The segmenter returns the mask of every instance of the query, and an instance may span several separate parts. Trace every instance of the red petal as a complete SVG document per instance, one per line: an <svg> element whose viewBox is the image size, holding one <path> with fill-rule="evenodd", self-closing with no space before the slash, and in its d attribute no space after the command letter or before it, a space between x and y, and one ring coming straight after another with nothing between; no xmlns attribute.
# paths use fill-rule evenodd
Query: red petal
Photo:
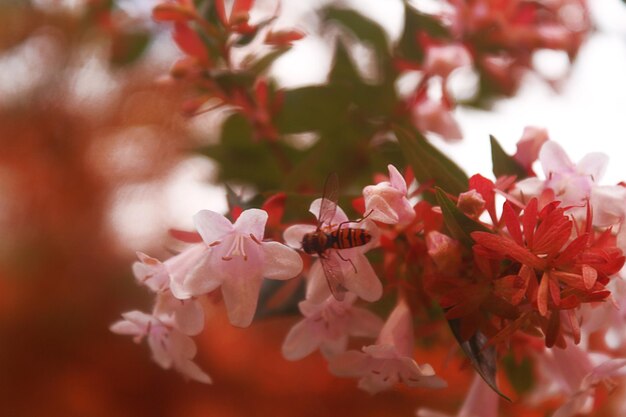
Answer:
<svg viewBox="0 0 626 417"><path fill-rule="evenodd" d="M252 7L254 3L254 0L235 0L234 4L232 8L231 16L235 14L246 13L248 13Z"/></svg>
<svg viewBox="0 0 626 417"><path fill-rule="evenodd" d="M518 244L523 245L523 239L520 222L519 221L518 215L514 209L512 204L508 201L506 201L503 206L502 218L511 236Z"/></svg>
<svg viewBox="0 0 626 417"><path fill-rule="evenodd" d="M196 57L202 62L207 63L209 59L206 47L198 34L184 23L176 23L173 35L175 41L182 51L189 55Z"/></svg>
<svg viewBox="0 0 626 417"><path fill-rule="evenodd" d="M538 290L537 299L537 307L540 314L545 317L547 316L548 309L549 283L550 279L547 273L544 273L541 279Z"/></svg>
<svg viewBox="0 0 626 417"><path fill-rule="evenodd" d="M571 242L559 255L555 263L555 265L561 266L571 262L579 255L580 255L587 245L589 235L585 234L578 237Z"/></svg>
<svg viewBox="0 0 626 417"><path fill-rule="evenodd" d="M255 0L235 0L231 12L229 20L229 25L237 25L244 24L248 21L250 9L251 9Z"/></svg>
<svg viewBox="0 0 626 417"><path fill-rule="evenodd" d="M262 205L261 209L265 210L268 214L268 218L267 225L272 226L278 226L281 224L281 220L285 210L285 204L287 195L283 192L272 195Z"/></svg>
<svg viewBox="0 0 626 417"><path fill-rule="evenodd" d="M173 3L164 3L158 5L153 8L152 15L153 20L160 22L170 21L173 22L186 22L195 18L196 14L194 9L189 7Z"/></svg>
<svg viewBox="0 0 626 417"><path fill-rule="evenodd" d="M494 285L494 294L507 300L512 304L516 305L520 303L526 292L528 282L520 276L516 275L509 275L493 281Z"/></svg>
<svg viewBox="0 0 626 417"><path fill-rule="evenodd" d="M509 238L486 232L472 232L471 237L479 244L506 257L512 258L525 265L527 265L536 269L545 269L545 261L536 256L526 249Z"/></svg>
<svg viewBox="0 0 626 417"><path fill-rule="evenodd" d="M561 297L560 294L560 290L558 282L558 280L554 279L548 275L550 277L549 282L549 288L552 301L554 305L558 307L560 304Z"/></svg>
<svg viewBox="0 0 626 417"><path fill-rule="evenodd" d="M535 232L532 245L528 246L536 253L542 253L554 255L559 252L571 236L572 222L568 217L564 215L562 209L557 209L550 212L539 225ZM547 206L542 212L546 211Z"/></svg>
<svg viewBox="0 0 626 417"><path fill-rule="evenodd" d="M485 206L494 224L497 223L497 217L495 209L495 191L494 193L495 184L490 180L478 174L472 176L469 180L469 189L475 189L482 196L485 202Z"/></svg>
<svg viewBox="0 0 626 417"><path fill-rule="evenodd" d="M215 0L214 4L218 16L220 20L224 26L228 26L228 20L226 16L224 0Z"/></svg>
<svg viewBox="0 0 626 417"><path fill-rule="evenodd" d="M265 40L265 44L277 46L288 46L292 44L292 42L297 41L304 38L305 34L303 32L296 30L289 30L285 31L269 31L266 36Z"/></svg>
<svg viewBox="0 0 626 417"><path fill-rule="evenodd" d="M522 222L524 235L526 242L529 247L532 247L533 238L534 234L534 230L537 222L537 205L538 203L536 198L532 198L525 208L522 217Z"/></svg>
<svg viewBox="0 0 626 417"><path fill-rule="evenodd" d="M585 288L588 290L592 289L597 281L598 275L596 270L588 265L583 265L582 268L582 278Z"/></svg>

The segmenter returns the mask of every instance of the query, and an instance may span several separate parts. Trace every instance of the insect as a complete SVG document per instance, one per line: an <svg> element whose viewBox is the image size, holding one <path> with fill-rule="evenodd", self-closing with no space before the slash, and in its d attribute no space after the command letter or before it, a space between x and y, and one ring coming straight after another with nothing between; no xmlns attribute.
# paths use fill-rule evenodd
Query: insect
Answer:
<svg viewBox="0 0 626 417"><path fill-rule="evenodd" d="M340 264L329 251L334 249L340 259L351 264L356 273L356 268L350 259L345 259L340 250L365 245L372 239L372 235L364 229L358 228L342 227L349 223L358 223L364 220L369 214L357 221L346 221L339 223L333 231L335 225L331 224L337 210L338 192L338 176L332 172L326 180L320 205L317 228L314 232L306 233L303 237L301 244L305 253L318 255L330 290L335 299L341 301L345 298L345 294L348 290L345 286L345 277Z"/></svg>

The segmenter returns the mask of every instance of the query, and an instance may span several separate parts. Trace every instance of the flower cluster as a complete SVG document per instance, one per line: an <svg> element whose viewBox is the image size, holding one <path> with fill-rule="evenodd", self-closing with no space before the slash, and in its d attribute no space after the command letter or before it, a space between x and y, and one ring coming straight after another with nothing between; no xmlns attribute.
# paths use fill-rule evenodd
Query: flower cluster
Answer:
<svg viewBox="0 0 626 417"><path fill-rule="evenodd" d="M413 121L420 131L435 133L447 140L462 138L461 130L452 113L456 102L454 95L450 93L449 82L452 74L459 69L471 69L480 79L473 98L478 101L494 94L513 94L518 88L524 74L533 70L533 55L542 50L560 51L571 59L576 55L591 26L587 4L582 0L534 1L518 0L504 1L476 0L466 1L448 0L441 3L438 11L433 14L422 14L418 9L407 16L407 24L413 19L422 22L429 16L441 25L439 31L427 31L435 22L429 22L417 28L411 38L406 38L420 54L414 54L404 50L395 58L395 63L400 72L418 71L420 79L406 103L411 110Z"/></svg>
<svg viewBox="0 0 626 417"><path fill-rule="evenodd" d="M220 214L207 210L200 211L193 217L197 231L202 238L200 242L190 244L184 251L162 263L142 253L138 253L139 261L132 266L136 279L157 294L155 306L151 314L134 311L122 314L123 320L112 325L111 330L117 333L135 335L137 342L146 336L156 362L164 368L172 367L188 377L207 383L211 381L190 359L195 356L196 348L191 336L199 334L204 326L204 314L198 298L220 289L230 322L235 326L246 327L250 325L256 311L258 295L263 278L283 280L297 276L302 269L302 260L295 250L276 242L263 240L267 213L258 209L249 209L241 213L234 224Z"/></svg>
<svg viewBox="0 0 626 417"><path fill-rule="evenodd" d="M494 93L514 93L523 72L531 69L532 55L543 48L563 51L573 58L590 26L586 4L581 0L544 1L447 1L439 13L428 15L404 1L405 27L399 42L390 46L381 27L351 10L328 6L320 16L320 26L339 24L334 53L327 84L281 90L265 76L270 64L302 34L293 30L273 30L276 16L252 17L253 1L235 0L228 12L223 0L211 2L179 0L160 3L153 11L154 19L173 23L172 35L185 56L173 65L171 76L194 89L187 108L192 115L214 106L228 109L219 141L202 150L217 161L220 179L252 184L258 194L247 202L229 194L230 219L206 209L194 215L195 232L177 234L186 248L163 263L142 253L132 270L139 281L157 295L151 314L132 311L111 327L114 332L147 339L156 362L203 383L211 379L192 362L196 352L192 337L204 328L203 299L222 300L232 326L247 327L269 310L262 294L286 288L280 299L301 313L285 336L281 353L292 362L320 352L334 376L358 378L358 387L372 394L396 387L445 388L444 369L427 353L442 349L468 363L477 373L459 415L498 415L499 396L527 397L552 409L559 395L558 417L589 411L603 400L602 390L625 372L624 315L615 306L626 305L626 292L619 280L626 248L626 186L600 184L608 157L591 153L575 165L543 129L526 128L514 155L507 155L492 137L493 181L479 174L469 177L421 135L431 131L449 140L462 137L452 113L456 101L450 92L454 71L471 67L480 75L477 104ZM380 59L379 83L365 82L353 62L345 30L372 48ZM304 296L287 285L268 286L264 280L301 279ZM525 367L531 383L521 388L516 384L515 371ZM316 221L304 213L313 189L323 194L308 206ZM399 90L410 73L418 77L408 92ZM317 184L334 166L340 175L330 174L322 191ZM350 177L340 197L337 178ZM246 46L254 42L257 48L242 60ZM436 411L420 408L418 416L437 415ZM372 173L387 165L388 175ZM535 175L538 160L545 176Z"/></svg>

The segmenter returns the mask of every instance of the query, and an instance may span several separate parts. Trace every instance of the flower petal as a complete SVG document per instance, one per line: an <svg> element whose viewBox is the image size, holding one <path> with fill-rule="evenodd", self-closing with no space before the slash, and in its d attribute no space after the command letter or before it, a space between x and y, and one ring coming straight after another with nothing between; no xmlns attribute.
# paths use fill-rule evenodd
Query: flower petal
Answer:
<svg viewBox="0 0 626 417"><path fill-rule="evenodd" d="M389 164L388 167L390 182L391 186L399 190L404 196L407 192L407 187L406 182L404 178L396 168L393 164Z"/></svg>
<svg viewBox="0 0 626 417"><path fill-rule="evenodd" d="M293 326L288 333L282 346L282 354L287 360L294 361L304 358L315 351L319 346L321 341L319 333L314 331L312 328L310 320L304 319Z"/></svg>
<svg viewBox="0 0 626 417"><path fill-rule="evenodd" d="M340 335L342 336L333 339L331 338L325 338L322 342L320 346L320 351L324 357L328 359L333 357L346 351L348 344L348 335Z"/></svg>
<svg viewBox="0 0 626 417"><path fill-rule="evenodd" d="M285 243L291 247L296 249L300 249L302 245L302 241L305 234L314 232L317 226L300 224L296 224L289 227L284 231L283 236Z"/></svg>
<svg viewBox="0 0 626 417"><path fill-rule="evenodd" d="M260 241L262 240L264 236L265 226L267 222L268 216L267 212L260 209L253 208L243 211L234 224L234 228L237 232L246 236L253 235Z"/></svg>
<svg viewBox="0 0 626 417"><path fill-rule="evenodd" d="M260 276L232 276L222 283L222 293L227 310L228 317L232 325L239 327L248 327L252 321L256 310L262 279Z"/></svg>
<svg viewBox="0 0 626 417"><path fill-rule="evenodd" d="M539 157L546 177L550 177L551 173L559 173L572 172L574 168L574 165L569 158L562 147L557 143L553 141L547 141L542 147L540 151Z"/></svg>
<svg viewBox="0 0 626 417"><path fill-rule="evenodd" d="M591 177L593 181L597 183L604 175L607 166L609 161L609 156L603 153L596 152L585 155L576 165L576 169L578 173L589 176Z"/></svg>
<svg viewBox="0 0 626 417"><path fill-rule="evenodd" d="M316 260L309 270L306 292L306 299L315 303L323 303L331 294L320 260Z"/></svg>
<svg viewBox="0 0 626 417"><path fill-rule="evenodd" d="M200 244L198 250L194 253L190 253L186 259L181 259L180 262L169 264L168 268L171 277L170 288L175 297L179 299L186 299L208 293L217 288L221 282L214 267L214 255L211 248L207 248L205 244Z"/></svg>
<svg viewBox="0 0 626 417"><path fill-rule="evenodd" d="M234 229L232 224L227 218L220 214L209 210L201 210L192 217L196 228L206 244L211 244L222 239L226 235L233 232Z"/></svg>
<svg viewBox="0 0 626 417"><path fill-rule="evenodd" d="M265 278L283 280L293 278L300 274L303 268L303 264L301 256L294 250L284 245L277 242L262 242L261 245L264 255L263 275Z"/></svg>
<svg viewBox="0 0 626 417"><path fill-rule="evenodd" d="M127 320L119 320L111 325L109 328L111 332L116 333L122 335L142 335L146 332L134 323Z"/></svg>
<svg viewBox="0 0 626 417"><path fill-rule="evenodd" d="M353 336L360 337L376 337L380 331L383 325L383 321L379 316L364 308L355 307L351 309L350 314L348 328L348 333Z"/></svg>
<svg viewBox="0 0 626 417"><path fill-rule="evenodd" d="M341 208L342 207L337 206L335 215L330 221L331 225L336 225L342 222L348 221L348 218L345 213ZM309 211L318 218L319 215L322 198L318 198L312 202L310 206Z"/></svg>
<svg viewBox="0 0 626 417"><path fill-rule="evenodd" d="M382 295L382 285L371 265L365 256L361 253L356 252L351 258L354 268L347 262L343 262L349 265L343 265L344 270L345 282L346 288L356 294L364 300L372 302L378 300Z"/></svg>
<svg viewBox="0 0 626 417"><path fill-rule="evenodd" d="M177 364L176 368L180 373L189 378L198 382L209 384L211 384L212 380L209 375L204 372L197 364L190 360L186 360L181 363Z"/></svg>
<svg viewBox="0 0 626 417"><path fill-rule="evenodd" d="M375 194L366 199L366 213L372 211L368 219L381 222L387 224L397 224L399 220L398 214L384 198L381 195ZM365 192L367 191L367 186Z"/></svg>
<svg viewBox="0 0 626 417"><path fill-rule="evenodd" d="M181 305L176 310L174 314L174 322L178 329L184 334L191 336L201 333L204 327L204 311L200 303L196 300L186 300L184 301L180 300Z"/></svg>

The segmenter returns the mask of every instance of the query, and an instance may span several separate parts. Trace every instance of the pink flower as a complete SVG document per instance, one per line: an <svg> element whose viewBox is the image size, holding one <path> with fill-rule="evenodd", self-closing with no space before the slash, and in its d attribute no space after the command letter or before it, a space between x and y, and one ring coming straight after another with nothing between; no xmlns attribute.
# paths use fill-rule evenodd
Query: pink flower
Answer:
<svg viewBox="0 0 626 417"><path fill-rule="evenodd" d="M407 197L407 187L406 182L400 173L392 164L388 165L389 175L389 181L384 181L374 185L366 186L363 191L365 202L366 213L372 212L368 217L369 220L373 220L388 224L405 224L410 222L415 216L415 212Z"/></svg>
<svg viewBox="0 0 626 417"><path fill-rule="evenodd" d="M110 328L112 332L125 335L133 335L135 342L139 343L143 338L147 338L155 362L165 369L173 368L187 377L194 380L205 383L211 383L211 378L198 367L192 360L196 353L196 345L191 338L169 323L156 316L137 311L133 311L122 314L123 319L113 324Z"/></svg>
<svg viewBox="0 0 626 417"><path fill-rule="evenodd" d="M199 334L202 330L204 326L204 311L201 304L195 299L180 300L176 298L168 291L157 295L156 302L153 311L153 315L163 322L168 323L179 330L186 335L193 336Z"/></svg>
<svg viewBox="0 0 626 417"><path fill-rule="evenodd" d="M455 417L498 417L498 405L499 397L492 388L488 386L477 373L474 377L472 384L460 409ZM450 417L449 415L425 408L419 408L416 413L416 417Z"/></svg>
<svg viewBox="0 0 626 417"><path fill-rule="evenodd" d="M325 256L330 257L334 263L340 265L341 271L345 280L344 284L347 289L367 301L377 301L382 295L382 285L376 274L364 253L377 244L377 229L373 223L366 220L359 223L350 223L349 227L367 229L373 236L371 241L363 246L341 249L329 249L325 252ZM306 298L317 303L323 302L330 294L325 275L319 260L310 267L308 276L309 280ZM300 248L304 235L315 231L318 227L311 225L297 224L287 228L284 233L285 243L294 248ZM322 231L329 234L338 224L349 221L342 208L337 207L336 213L328 225L322 225ZM312 201L309 211L317 217L319 213L322 198ZM337 254L341 250L341 257Z"/></svg>
<svg viewBox="0 0 626 417"><path fill-rule="evenodd" d="M569 417L581 413L587 413L591 411L596 388L600 383L611 384L611 377L624 375L622 369L626 364L626 359L610 359L605 356L591 354L570 341L567 345L566 349L554 348L546 351L544 355L539 358L539 368L544 374L546 386L542 387L541 392L551 391L566 395L566 402L556 410L552 417Z"/></svg>
<svg viewBox="0 0 626 417"><path fill-rule="evenodd" d="M619 185L605 185L603 186L597 186L593 187L590 199L590 203L594 209L593 216L593 224L600 227L607 227L623 223L626 216L626 187ZM619 246L624 250L624 245ZM621 227L620 231L626 228Z"/></svg>
<svg viewBox="0 0 626 417"><path fill-rule="evenodd" d="M372 394L388 389L400 382L412 387L421 387L441 388L447 385L443 380L436 376L434 371L430 365L426 364L419 366L413 358L413 329L410 311L405 301L400 301L389 317L382 329L376 344L363 347L362 352L356 351L348 351L331 358L329 364L332 373L339 376L360 378L358 387Z"/></svg>
<svg viewBox="0 0 626 417"><path fill-rule="evenodd" d="M448 77L455 69L472 65L472 60L471 56L465 47L460 44L448 44L450 45L432 46L427 49L427 51L424 63L424 68L427 73L441 76L444 79Z"/></svg>
<svg viewBox="0 0 626 417"><path fill-rule="evenodd" d="M305 300L299 303L299 308L305 318L292 327L285 340L282 347L283 356L289 360L298 360L310 354L319 348L325 357L331 357L346 350L349 336L364 337L375 337L382 326L382 321L378 316L366 309L353 306L356 296L349 292L343 301L337 301L332 295L320 304Z"/></svg>
<svg viewBox="0 0 626 417"><path fill-rule="evenodd" d="M532 178L526 179L517 183L517 189L526 197L536 196L544 189L548 188L554 191L556 198L565 205L581 205L590 198L592 189L595 182L600 180L604 173L608 158L604 153L592 153L587 155L577 164L572 163L562 147L553 141L548 141L542 146L539 157L546 179Z"/></svg>
<svg viewBox="0 0 626 417"><path fill-rule="evenodd" d="M175 296L182 299L191 297L180 288L180 283L189 280L210 276L210 271L208 270L207 257L210 251L209 247L203 243L190 245L180 253L163 262L149 256L141 252L136 252L140 262L135 262L132 267L134 275L138 281L155 292L163 292L171 289ZM211 282L215 287L220 283ZM207 287L207 293L211 289Z"/></svg>
<svg viewBox="0 0 626 417"><path fill-rule="evenodd" d="M174 294L179 298L186 298L207 293L220 286L231 324L241 327L248 327L252 320L257 306L258 296L263 278L285 280L296 276L302 271L302 259L296 251L278 242L262 242L268 216L265 211L257 209L248 209L241 213L234 225L221 214L207 210L200 211L194 217L195 225L204 242L205 252L201 255L205 257L199 265L206 265L206 274L190 273L182 275L180 280L172 276Z"/></svg>
<svg viewBox="0 0 626 417"><path fill-rule="evenodd" d="M452 140L462 139L462 134L460 128L456 121L452 116L450 108L444 105L441 100L435 101L427 99L418 102L413 109L413 117L414 123L419 130L423 132L432 132L440 135L443 139Z"/></svg>
<svg viewBox="0 0 626 417"><path fill-rule="evenodd" d="M532 166L539 156L540 149L541 149L545 142L549 140L546 129L530 126L524 127L524 129L521 139L518 141L516 153L513 157L516 161L530 173L532 172Z"/></svg>

